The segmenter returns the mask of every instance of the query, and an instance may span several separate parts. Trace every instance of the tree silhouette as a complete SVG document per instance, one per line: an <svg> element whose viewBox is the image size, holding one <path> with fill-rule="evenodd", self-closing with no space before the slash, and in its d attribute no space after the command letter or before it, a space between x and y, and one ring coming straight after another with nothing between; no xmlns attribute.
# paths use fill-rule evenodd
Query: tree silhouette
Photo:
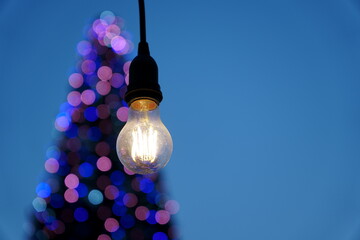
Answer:
<svg viewBox="0 0 360 240"><path fill-rule="evenodd" d="M83 239L91 240L128 239L140 240L145 239L160 240L177 239L171 218L178 210L178 203L174 200L169 200L161 184L161 175L155 174L146 176L136 175L122 166L117 157L115 148L116 138L127 119L127 103L123 100L128 81L128 70L129 66L128 55L133 47L127 32L123 30L123 20L109 11L104 11L90 26L87 32L87 39L78 43L77 48L80 58L75 71L69 77L70 90L67 96L67 102L61 105L61 112L56 116L55 127L59 133L54 145L47 150L46 155L45 167L47 174L43 181L38 184L36 190L37 195L33 202L34 211L32 223L33 228L28 238L41 240L48 239L76 240Z"/></svg>

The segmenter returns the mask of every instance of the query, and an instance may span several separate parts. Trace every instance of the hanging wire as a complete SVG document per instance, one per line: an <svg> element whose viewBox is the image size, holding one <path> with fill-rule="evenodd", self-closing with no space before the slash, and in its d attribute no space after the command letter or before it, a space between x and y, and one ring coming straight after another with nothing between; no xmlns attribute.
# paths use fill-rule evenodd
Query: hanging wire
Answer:
<svg viewBox="0 0 360 240"><path fill-rule="evenodd" d="M140 25L140 42L146 42L146 28L145 11L145 7L144 0L139 0L139 7Z"/></svg>

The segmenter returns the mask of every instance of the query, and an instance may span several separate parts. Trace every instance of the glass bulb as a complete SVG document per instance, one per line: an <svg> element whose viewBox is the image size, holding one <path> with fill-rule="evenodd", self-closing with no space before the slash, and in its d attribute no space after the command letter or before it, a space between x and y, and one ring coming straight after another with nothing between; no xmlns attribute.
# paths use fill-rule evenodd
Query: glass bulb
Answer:
<svg viewBox="0 0 360 240"><path fill-rule="evenodd" d="M133 102L130 106L128 114L128 121L122 129L117 139L116 147L118 156L123 165L130 170L139 174L150 174L156 172L167 164L170 159L172 153L173 147L172 139L170 133L160 119L160 113L158 105L154 101L147 99L141 99Z"/></svg>

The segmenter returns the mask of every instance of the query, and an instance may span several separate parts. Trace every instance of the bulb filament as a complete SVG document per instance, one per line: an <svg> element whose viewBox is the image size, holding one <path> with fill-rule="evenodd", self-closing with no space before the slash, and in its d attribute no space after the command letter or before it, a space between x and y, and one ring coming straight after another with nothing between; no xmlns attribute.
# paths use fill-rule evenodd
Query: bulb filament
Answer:
<svg viewBox="0 0 360 240"><path fill-rule="evenodd" d="M135 161L147 162L151 162L151 163L155 161L157 153L157 131L154 130L152 126L145 130L144 131L138 126L137 128L133 130L132 134L133 142L131 152L132 159Z"/></svg>

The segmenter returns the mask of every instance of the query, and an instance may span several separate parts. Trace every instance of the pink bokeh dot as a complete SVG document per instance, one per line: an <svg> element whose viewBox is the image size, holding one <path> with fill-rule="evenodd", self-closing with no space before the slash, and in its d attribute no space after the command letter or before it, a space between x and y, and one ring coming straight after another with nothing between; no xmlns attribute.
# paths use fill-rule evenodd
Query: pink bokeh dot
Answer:
<svg viewBox="0 0 360 240"><path fill-rule="evenodd" d="M120 51L124 50L124 47L125 49L127 43L125 39L123 37L119 36L116 36L112 38L111 42L111 46L116 52L120 52Z"/></svg>
<svg viewBox="0 0 360 240"><path fill-rule="evenodd" d="M110 83L114 88L118 88L122 86L125 80L124 79L123 75L119 73L115 73L112 76L111 80L110 78Z"/></svg>
<svg viewBox="0 0 360 240"><path fill-rule="evenodd" d="M109 219L106 219L104 224L105 228L108 232L113 232L117 231L119 227L119 223L116 219L112 218L107 218Z"/></svg>
<svg viewBox="0 0 360 240"><path fill-rule="evenodd" d="M140 206L136 208L135 213L136 218L140 220L141 221L145 221L149 216L150 215L149 212L148 208L144 206Z"/></svg>
<svg viewBox="0 0 360 240"><path fill-rule="evenodd" d="M67 100L70 105L74 106L78 106L81 102L81 94L77 91L71 91L67 96Z"/></svg>
<svg viewBox="0 0 360 240"><path fill-rule="evenodd" d="M174 200L168 200L165 204L165 210L166 210L171 214L176 214L179 210L180 207L178 202Z"/></svg>
<svg viewBox="0 0 360 240"><path fill-rule="evenodd" d="M113 200L117 198L119 195L119 191L117 187L113 185L110 185L105 188L105 194L106 198L110 199L108 200Z"/></svg>
<svg viewBox="0 0 360 240"><path fill-rule="evenodd" d="M96 68L96 65L94 61L90 60L86 60L81 64L81 68L82 70L85 74L89 75L95 72Z"/></svg>
<svg viewBox="0 0 360 240"><path fill-rule="evenodd" d="M79 196L77 191L74 189L67 189L64 194L64 197L66 201L70 203L74 203L78 200Z"/></svg>
<svg viewBox="0 0 360 240"><path fill-rule="evenodd" d="M164 224L168 223L170 219L170 213L168 211L164 210L160 210L156 212L155 217L155 218L158 223L163 225Z"/></svg>
<svg viewBox="0 0 360 240"><path fill-rule="evenodd" d="M106 66L102 66L98 69L97 74L100 80L105 81L109 80L110 78L111 80L112 74L112 69L110 67Z"/></svg>
<svg viewBox="0 0 360 240"><path fill-rule="evenodd" d="M109 171L111 169L112 165L111 160L107 157L104 156L99 158L96 164L98 169L101 171L106 172L104 171Z"/></svg>
<svg viewBox="0 0 360 240"><path fill-rule="evenodd" d="M88 89L88 90L83 91L81 95L81 99L83 103L87 105L92 105L90 104L94 103L96 96L94 92L94 91Z"/></svg>
<svg viewBox="0 0 360 240"><path fill-rule="evenodd" d="M67 130L70 125L68 118L65 116L61 116L57 118L55 122L55 128L59 131L63 132Z"/></svg>
<svg viewBox="0 0 360 240"><path fill-rule="evenodd" d="M117 111L116 116L117 114L117 117L120 121L125 122L128 120L128 108L126 107L120 107Z"/></svg>
<svg viewBox="0 0 360 240"><path fill-rule="evenodd" d="M98 236L97 240L111 240L111 239L108 235L104 234L102 234Z"/></svg>
<svg viewBox="0 0 360 240"><path fill-rule="evenodd" d="M52 158L48 158L50 159L46 160L45 165L45 169L50 173L56 173L58 171L59 167L59 163L56 159Z"/></svg>
<svg viewBox="0 0 360 240"><path fill-rule="evenodd" d="M74 73L70 75L68 81L69 79L69 84L74 88L78 88L82 86L83 82L83 76L81 74L77 73Z"/></svg>
<svg viewBox="0 0 360 240"><path fill-rule="evenodd" d="M132 47L132 42L127 40L126 39L124 48L120 51L116 51L116 53L120 55L124 55L130 52L133 46Z"/></svg>
<svg viewBox="0 0 360 240"><path fill-rule="evenodd" d="M108 25L105 21L101 19L98 19L94 21L93 25L93 29L97 34L104 33L106 30L106 28Z"/></svg>
<svg viewBox="0 0 360 240"><path fill-rule="evenodd" d="M105 96L103 95L107 95L110 92L111 88L111 86L109 82L101 81L99 81L96 85L96 89L99 94Z"/></svg>
<svg viewBox="0 0 360 240"><path fill-rule="evenodd" d="M66 186L71 189L72 189L76 188L79 184L79 179L76 175L71 173L72 174L70 174L66 176L64 181Z"/></svg>
<svg viewBox="0 0 360 240"><path fill-rule="evenodd" d="M106 36L110 39L112 39L120 34L121 30L120 29L117 25L113 24L111 25L109 25L106 29Z"/></svg>
<svg viewBox="0 0 360 240"><path fill-rule="evenodd" d="M124 205L128 207L132 207L136 206L137 202L138 204L138 199L136 195L132 193L128 193L124 195L123 200Z"/></svg>

